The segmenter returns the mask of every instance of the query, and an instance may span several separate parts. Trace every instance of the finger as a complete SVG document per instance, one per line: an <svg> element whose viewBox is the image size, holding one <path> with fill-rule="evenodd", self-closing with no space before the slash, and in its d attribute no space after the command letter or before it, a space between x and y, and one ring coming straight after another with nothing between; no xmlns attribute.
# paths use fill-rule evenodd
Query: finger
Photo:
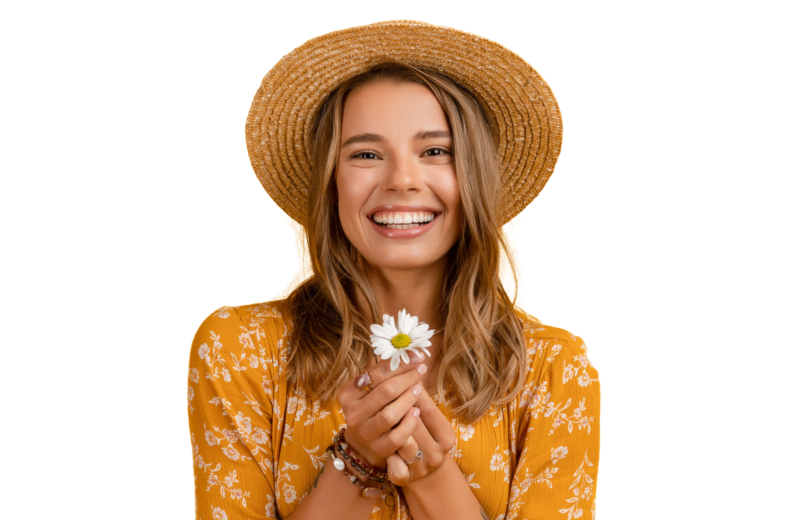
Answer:
<svg viewBox="0 0 801 520"><path fill-rule="evenodd" d="M422 450L425 455L434 451L442 451L436 440L432 436L423 422L418 420L415 428L412 433L415 442L418 450Z"/></svg>
<svg viewBox="0 0 801 520"><path fill-rule="evenodd" d="M410 359L414 359L413 363L401 367L400 370L393 372L389 369L389 362L382 361L370 368L375 375L371 378L370 371L358 374L351 382L345 384L338 395L339 402L344 411L348 411L350 403L359 400L364 399L372 389L382 382L392 377L396 377L401 374L408 373L414 369L424 357L421 353L416 359L413 354ZM368 414L364 415L365 418L370 417L376 413L375 407L371 407ZM421 374L425 373L426 368L423 368ZM380 381L373 380L374 377ZM402 393L403 388L399 389Z"/></svg>
<svg viewBox="0 0 801 520"><path fill-rule="evenodd" d="M414 435L409 435L406 440L397 451L398 455L410 466L408 463L412 462L412 465L416 464L420 461L411 462L416 458L419 449L420 449L418 444Z"/></svg>
<svg viewBox="0 0 801 520"><path fill-rule="evenodd" d="M420 410L420 419L433 439L441 446L450 449L455 443L455 435L450 421L446 418L433 401L426 391L423 391L418 398L416 405Z"/></svg>
<svg viewBox="0 0 801 520"><path fill-rule="evenodd" d="M395 452L400 448L418 427L419 419L419 410L414 407L407 411L397 426L388 431L378 438L374 445L377 454L386 457Z"/></svg>
<svg viewBox="0 0 801 520"><path fill-rule="evenodd" d="M420 459L408 465L409 467L410 480L416 481L424 479L441 470L447 462L447 459L452 457L449 446L441 446L435 441L422 421L417 421L417 427L412 433L411 438L415 444L411 444L409 441L397 451L405 461L411 462L416 456L418 451L422 452Z"/></svg>
<svg viewBox="0 0 801 520"><path fill-rule="evenodd" d="M373 390L359 400L361 406L360 414L364 414L363 417L371 417L377 414L381 411L390 403L395 400L410 388L419 382L422 376L427 370L426 365L421 364L416 367L416 369L407 371L385 380Z"/></svg>
<svg viewBox="0 0 801 520"><path fill-rule="evenodd" d="M385 381L377 388L369 393L377 395L369 397L374 401L370 401L366 398L362 400L366 416L370 418L364 421L364 431L375 437L379 437L399 425L401 420L407 415L420 395L424 390L419 372L414 370L406 374ZM395 432L390 436L390 440L395 443L389 453L394 452L406 438L399 432ZM392 396L398 394L400 391L400 395L393 400ZM377 405L378 409L373 408L373 402ZM372 415L366 415L373 411Z"/></svg>
<svg viewBox="0 0 801 520"><path fill-rule="evenodd" d="M387 459L387 471L390 481L397 486L405 486L410 481L410 472L408 467L406 464L397 453L390 455Z"/></svg>
<svg viewBox="0 0 801 520"><path fill-rule="evenodd" d="M423 361L426 357L420 352L415 350L408 354L409 363L401 363L399 367L394 371L391 370L391 362L388 360L383 360L374 365L368 370L367 374L370 380L369 385L370 389L374 389L384 381L401 373L409 371L413 369Z"/></svg>

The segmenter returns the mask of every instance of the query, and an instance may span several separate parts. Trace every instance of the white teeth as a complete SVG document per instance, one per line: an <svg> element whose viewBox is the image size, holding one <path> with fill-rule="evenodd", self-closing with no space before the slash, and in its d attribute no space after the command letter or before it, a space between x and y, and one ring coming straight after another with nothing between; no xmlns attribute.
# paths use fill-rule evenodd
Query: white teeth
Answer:
<svg viewBox="0 0 801 520"><path fill-rule="evenodd" d="M394 229L406 229L428 223L434 219L435 214L423 211L411 212L398 213L383 212L375 214L372 217L375 222Z"/></svg>

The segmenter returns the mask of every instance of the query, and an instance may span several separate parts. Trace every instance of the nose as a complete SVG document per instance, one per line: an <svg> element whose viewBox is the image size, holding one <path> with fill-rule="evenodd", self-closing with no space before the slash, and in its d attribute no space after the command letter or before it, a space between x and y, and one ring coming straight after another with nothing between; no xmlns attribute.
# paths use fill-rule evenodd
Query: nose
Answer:
<svg viewBox="0 0 801 520"><path fill-rule="evenodd" d="M422 180L420 166L413 158L405 154L396 154L389 162L387 172L382 184L383 190L403 194L422 190Z"/></svg>

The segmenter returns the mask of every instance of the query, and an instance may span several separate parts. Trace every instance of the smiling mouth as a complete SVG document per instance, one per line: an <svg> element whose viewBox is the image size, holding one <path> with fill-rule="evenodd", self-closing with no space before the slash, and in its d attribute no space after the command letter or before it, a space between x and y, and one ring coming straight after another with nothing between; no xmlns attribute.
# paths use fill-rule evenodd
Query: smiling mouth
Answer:
<svg viewBox="0 0 801 520"><path fill-rule="evenodd" d="M431 220L426 221L422 222L414 222L407 224L385 224L385 223L376 221L373 216L367 217L371 220L378 226L385 228L392 229L409 229L426 226L432 223L439 215L439 213L435 213Z"/></svg>
<svg viewBox="0 0 801 520"><path fill-rule="evenodd" d="M433 218L427 222L417 222L410 224L382 224L379 222L372 221L380 226L391 229L411 229L415 227L421 227L426 226L434 222Z"/></svg>

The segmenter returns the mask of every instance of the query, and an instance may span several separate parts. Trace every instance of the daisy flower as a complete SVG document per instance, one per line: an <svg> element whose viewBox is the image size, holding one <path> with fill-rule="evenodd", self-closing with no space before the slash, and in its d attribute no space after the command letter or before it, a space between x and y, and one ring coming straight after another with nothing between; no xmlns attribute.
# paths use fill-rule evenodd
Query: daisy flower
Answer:
<svg viewBox="0 0 801 520"><path fill-rule="evenodd" d="M416 352L418 348L424 352L430 357L430 353L426 348L432 345L429 340L434 334L426 323L418 322L418 318L409 314L403 309L398 314L398 323L396 328L394 317L387 315L383 315L383 325L374 324L370 326L372 332L371 339L374 353L384 359L391 359L390 367L392 371L397 370L401 359L408 364L410 360L407 352L409 350Z"/></svg>

